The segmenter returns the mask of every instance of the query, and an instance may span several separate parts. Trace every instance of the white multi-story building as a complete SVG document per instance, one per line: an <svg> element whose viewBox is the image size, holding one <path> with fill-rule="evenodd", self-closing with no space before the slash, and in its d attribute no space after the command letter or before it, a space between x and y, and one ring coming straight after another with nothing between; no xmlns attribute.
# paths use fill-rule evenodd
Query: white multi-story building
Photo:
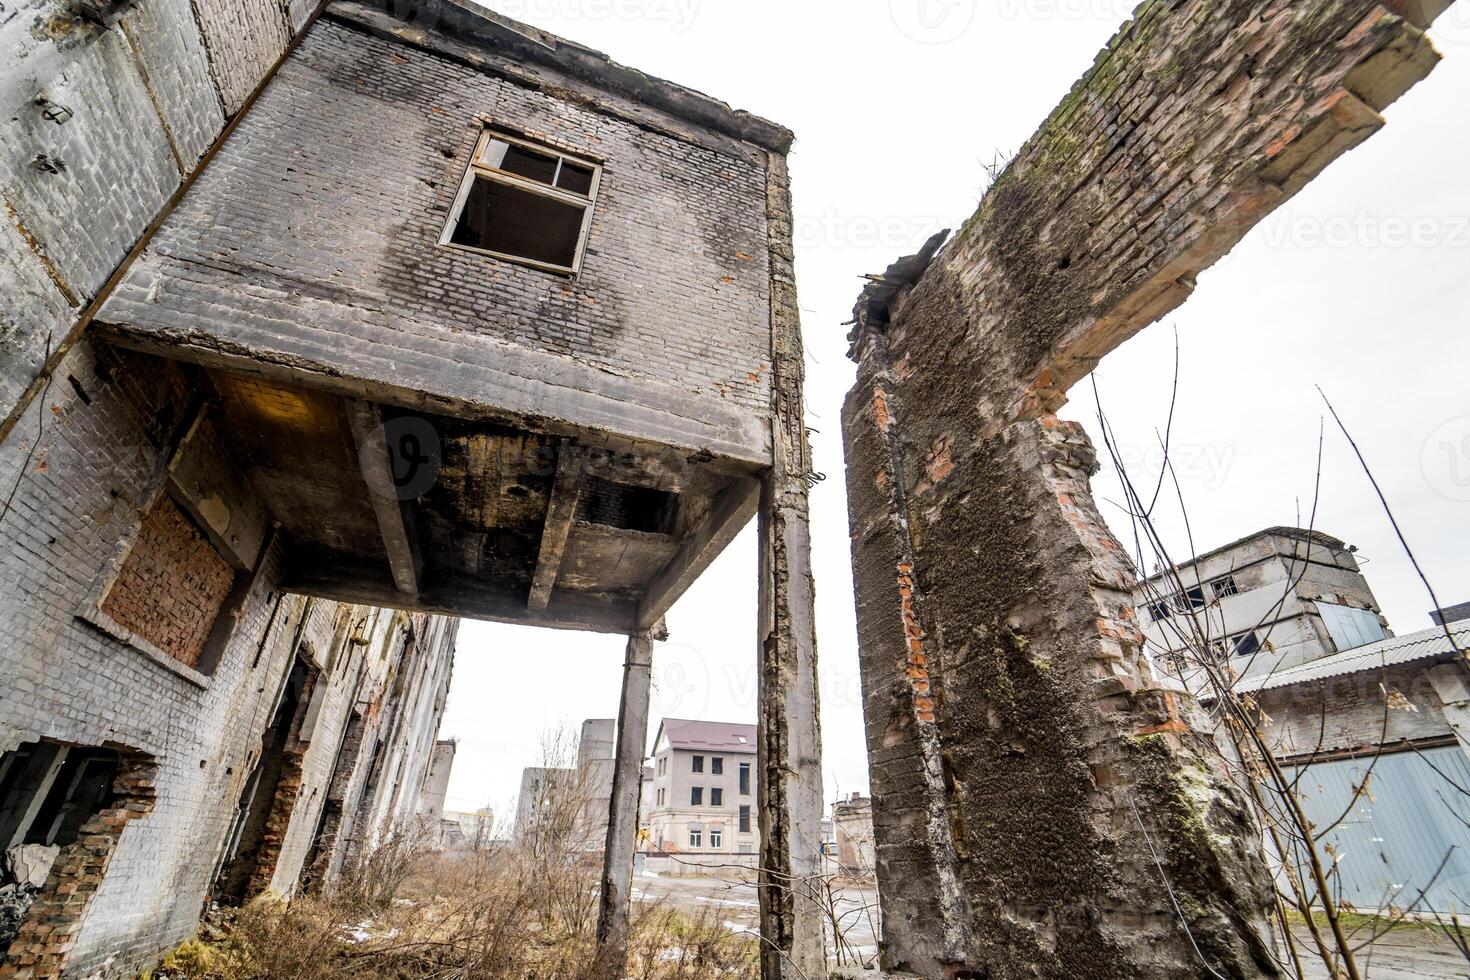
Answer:
<svg viewBox="0 0 1470 980"><path fill-rule="evenodd" d="M759 851L755 725L665 718L658 729L653 756L652 806L646 818L650 849L676 855L756 855Z"/></svg>
<svg viewBox="0 0 1470 980"><path fill-rule="evenodd" d="M1173 571L1157 573L1136 586L1134 599L1151 658L1161 670L1171 673L1182 670L1188 683L1196 685L1201 679L1191 676L1190 664L1199 660L1184 653L1209 648L1228 658L1229 665L1240 678L1259 677L1384 639L1391 635L1372 591L1355 558L1356 549L1325 533L1277 526L1204 554Z"/></svg>

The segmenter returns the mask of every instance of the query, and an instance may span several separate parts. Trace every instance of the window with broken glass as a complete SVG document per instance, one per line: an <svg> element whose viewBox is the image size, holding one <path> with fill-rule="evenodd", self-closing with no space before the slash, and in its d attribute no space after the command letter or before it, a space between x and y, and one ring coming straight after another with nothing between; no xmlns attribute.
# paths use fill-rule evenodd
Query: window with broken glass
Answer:
<svg viewBox="0 0 1470 980"><path fill-rule="evenodd" d="M482 252L504 260L562 274L574 274L580 270L601 177L601 165L504 132L488 130L480 137L440 243Z"/></svg>

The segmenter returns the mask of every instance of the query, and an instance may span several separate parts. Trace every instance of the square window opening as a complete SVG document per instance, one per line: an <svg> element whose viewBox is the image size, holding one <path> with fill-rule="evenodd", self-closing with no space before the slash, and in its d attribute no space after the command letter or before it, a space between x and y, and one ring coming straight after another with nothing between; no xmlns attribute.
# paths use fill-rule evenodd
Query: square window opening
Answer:
<svg viewBox="0 0 1470 980"><path fill-rule="evenodd" d="M595 164L570 157L557 150L504 134L485 132L478 145L440 243L484 252L502 259L557 273L575 274L580 268L602 169Z"/></svg>

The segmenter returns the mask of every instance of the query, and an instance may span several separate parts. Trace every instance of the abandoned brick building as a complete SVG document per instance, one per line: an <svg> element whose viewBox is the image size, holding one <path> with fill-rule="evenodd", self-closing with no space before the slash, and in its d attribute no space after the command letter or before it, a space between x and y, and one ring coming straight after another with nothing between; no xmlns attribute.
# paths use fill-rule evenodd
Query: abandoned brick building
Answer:
<svg viewBox="0 0 1470 980"><path fill-rule="evenodd" d="M821 971L821 933L812 901L788 884L817 869L821 796L800 342L793 277L785 129L485 10L449 0L308 3L265 0L24 0L0 22L6 126L0 169L5 301L0 313L3 513L0 747L5 749L5 804L28 814L16 839L55 838L51 793L25 793L36 777L73 788L56 858L0 975L124 973L192 931L204 900L330 883L348 849L411 814L433 747L459 616L625 635L629 641L609 813L600 935L615 973L629 897L652 648L668 608L756 514L762 530L758 662L762 682L761 837L771 886L761 890L769 976Z"/></svg>
<svg viewBox="0 0 1470 980"><path fill-rule="evenodd" d="M413 811L447 681L457 616L627 635L599 931L614 976L626 927L652 651L665 611L754 515L760 524L758 780L763 974L769 979L825 974L820 911L805 884L820 866L822 793L801 350L793 274L786 129L456 0L19 0L0 22L4 305L0 310L0 588L4 827L22 844L10 873L36 889L0 977L125 972L190 932L207 897L329 883L348 849ZM1204 959L1225 976L1266 977L1265 887L1247 810L1209 758L1188 692L1158 685L1146 670L1129 592L1137 577L1092 505L1093 449L1053 412L1104 353L1187 299L1197 275L1324 167L1382 126L1380 111L1431 70L1437 57L1422 31L1447 4L1430 0L1147 0L1000 178L954 241L897 264L862 296L852 337L859 376L844 417L885 965L935 977L1195 978ZM1159 866L1174 874L1192 921L1168 909Z"/></svg>

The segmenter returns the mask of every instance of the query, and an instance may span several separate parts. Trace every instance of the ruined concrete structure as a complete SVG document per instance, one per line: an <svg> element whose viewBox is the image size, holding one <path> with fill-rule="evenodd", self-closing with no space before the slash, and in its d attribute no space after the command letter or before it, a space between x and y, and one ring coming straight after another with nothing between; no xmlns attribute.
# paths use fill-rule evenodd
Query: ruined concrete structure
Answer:
<svg viewBox="0 0 1470 980"><path fill-rule="evenodd" d="M1382 126L1381 110L1434 68L1437 57L1423 33L1444 2L1158 0L1144 4L989 190L978 211L949 244L897 264L863 293L851 338L859 375L843 414L886 966L934 977L1178 978L1275 976L1264 920L1271 897L1246 803L1230 784L1183 686L1157 681L1147 664L1130 592L1138 576L1101 519L1087 485L1098 461L1082 430L1055 417L1069 389L1110 350L1185 301L1202 272L1329 163Z"/></svg>
<svg viewBox="0 0 1470 980"><path fill-rule="evenodd" d="M1170 571L1161 571L1134 586L1133 601L1150 655L1161 668L1183 668L1182 679L1192 689L1206 685L1189 667L1188 651L1200 649L1202 640L1227 658L1236 675L1245 678L1263 677L1336 652L1342 652L1383 639L1389 634L1379 604L1355 557L1356 549L1324 532L1278 526L1204 553Z"/></svg>
<svg viewBox="0 0 1470 980"><path fill-rule="evenodd" d="M810 456L803 424L801 347L793 275L785 129L536 30L459 2L284 4L259 0L25 0L0 23L6 127L0 155L5 302L0 310L0 475L5 574L0 582L4 666L16 682L0 699L0 740L26 752L41 739L116 753L115 806L98 810L117 851L73 943L21 968L34 973L137 963L192 928L218 847L182 843L260 841L289 880L299 851L313 881L330 882L346 842L413 813L432 741L453 634L448 615L629 635L623 717L647 712L649 658L665 612L753 516L760 515L760 785L766 975L822 974L818 909L794 883L818 869L821 779L807 507ZM360 712L364 689L334 675L327 641L301 654L293 622L395 608L413 637L389 673L382 707ZM631 867L643 747L621 736L610 795L609 880ZM247 782L272 799L310 801L313 818L230 820ZM337 771L319 736L341 734L342 751L377 744L365 770ZM225 862L231 890L248 894L268 875ZM627 901L603 908L610 948ZM274 761L255 781L252 745ZM314 698L334 690L331 716Z"/></svg>

